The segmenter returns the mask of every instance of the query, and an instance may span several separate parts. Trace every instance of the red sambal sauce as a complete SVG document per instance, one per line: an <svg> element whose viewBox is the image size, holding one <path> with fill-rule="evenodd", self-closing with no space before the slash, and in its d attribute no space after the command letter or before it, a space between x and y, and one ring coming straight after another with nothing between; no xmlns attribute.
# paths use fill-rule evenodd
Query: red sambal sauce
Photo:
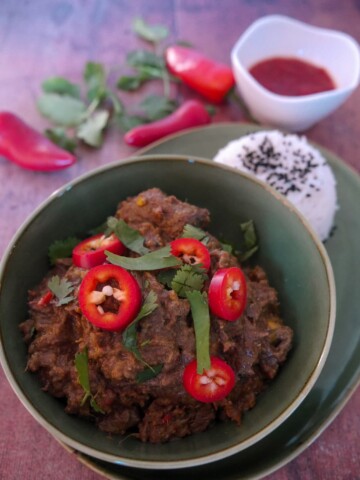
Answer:
<svg viewBox="0 0 360 480"><path fill-rule="evenodd" d="M300 96L323 92L336 89L336 85L329 74L324 68L314 65L309 62L290 57L272 57L258 62L249 69L249 73L264 87L270 91L277 94L287 96Z"/></svg>

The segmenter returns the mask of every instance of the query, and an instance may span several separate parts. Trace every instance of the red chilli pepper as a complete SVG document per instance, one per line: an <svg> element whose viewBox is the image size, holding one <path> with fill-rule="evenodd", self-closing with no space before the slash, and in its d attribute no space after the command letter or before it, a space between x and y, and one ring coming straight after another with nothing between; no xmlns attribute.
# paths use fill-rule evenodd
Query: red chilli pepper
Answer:
<svg viewBox="0 0 360 480"><path fill-rule="evenodd" d="M69 167L75 163L76 157L67 151L57 146L44 136L31 127L18 117L10 112L0 112L0 155L24 168L39 171L52 171L62 169Z"/></svg>
<svg viewBox="0 0 360 480"><path fill-rule="evenodd" d="M234 387L236 378L235 373L231 367L224 361L217 357L211 357L211 365L208 370L204 370L202 374L197 374L197 363L195 359L187 365L184 370L183 379L184 388L192 397L201 402L208 403L219 401L226 397Z"/></svg>
<svg viewBox="0 0 360 480"><path fill-rule="evenodd" d="M198 240L193 238L180 238L175 240L170 243L171 253L173 255L180 258L183 262L192 265L199 265L201 264L204 269L209 270L211 262L210 253L206 246Z"/></svg>
<svg viewBox="0 0 360 480"><path fill-rule="evenodd" d="M114 331L123 330L136 316L141 308L142 296L140 287L134 277L126 270L121 267L108 264L103 264L95 267L88 271L80 285L78 297L80 308L83 314L89 322L98 327L107 330Z"/></svg>
<svg viewBox="0 0 360 480"><path fill-rule="evenodd" d="M41 296L37 303L38 308L39 307L43 307L49 304L52 299L53 299L54 295L50 290L48 290Z"/></svg>
<svg viewBox="0 0 360 480"><path fill-rule="evenodd" d="M92 268L105 262L107 258L106 257L105 251L109 251L116 254L121 255L126 249L122 242L113 234L107 237L103 234L98 234L84 240L74 247L72 254L72 260L75 266L87 269Z"/></svg>
<svg viewBox="0 0 360 480"><path fill-rule="evenodd" d="M199 93L212 102L216 103L220 103L235 83L234 76L232 70L229 66L214 61L205 56L201 53L193 49L181 46L173 46L166 49L165 56L166 63L169 70L173 75L181 79L187 85Z"/></svg>
<svg viewBox="0 0 360 480"><path fill-rule="evenodd" d="M247 288L245 275L241 269L237 267L230 267L217 270L211 280L208 293L209 299L209 307L213 314L224 320L233 321L237 320L242 314L246 306L247 296Z"/></svg>
<svg viewBox="0 0 360 480"><path fill-rule="evenodd" d="M164 118L145 125L137 126L126 133L124 137L126 144L137 147L143 147L167 135L192 127L204 125L211 122L211 117L210 115L202 103L196 100L188 100L174 112L168 116Z"/></svg>

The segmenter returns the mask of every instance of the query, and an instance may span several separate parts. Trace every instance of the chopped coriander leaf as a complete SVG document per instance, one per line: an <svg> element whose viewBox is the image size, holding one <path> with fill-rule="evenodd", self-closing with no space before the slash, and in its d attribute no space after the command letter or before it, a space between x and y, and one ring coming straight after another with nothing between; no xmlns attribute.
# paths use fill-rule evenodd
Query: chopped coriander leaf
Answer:
<svg viewBox="0 0 360 480"><path fill-rule="evenodd" d="M187 297L190 303L194 326L195 333L196 347L197 373L202 375L204 370L208 370L211 366L210 357L210 316L206 292L202 293L196 290L187 292Z"/></svg>
<svg viewBox="0 0 360 480"><path fill-rule="evenodd" d="M103 142L103 131L108 124L109 116L109 112L105 110L97 110L78 127L77 133L77 137L83 141L88 145L95 147L100 147Z"/></svg>
<svg viewBox="0 0 360 480"><path fill-rule="evenodd" d="M105 414L100 407L96 403L95 399L90 390L90 386L88 364L88 352L86 347L82 352L78 352L75 356L75 365L78 375L79 382L84 391L84 395L82 400L81 405L84 405L88 398L90 400L90 404L94 411Z"/></svg>
<svg viewBox="0 0 360 480"><path fill-rule="evenodd" d="M138 322L141 319L151 314L158 306L156 293L154 291L150 291L146 297L140 311L134 321Z"/></svg>
<svg viewBox="0 0 360 480"><path fill-rule="evenodd" d="M232 254L233 250L233 246L229 244L221 242L221 246L222 250L223 250L231 254Z"/></svg>
<svg viewBox="0 0 360 480"><path fill-rule="evenodd" d="M141 355L137 345L137 332L136 330L137 322L133 321L124 331L122 335L123 344L126 349L133 353L134 356L140 361L141 361Z"/></svg>
<svg viewBox="0 0 360 480"><path fill-rule="evenodd" d="M239 255L239 260L243 262L247 260L254 254L257 252L259 247L257 246L254 247Z"/></svg>
<svg viewBox="0 0 360 480"><path fill-rule="evenodd" d="M182 261L178 258L172 255L170 251L170 245L136 258L126 257L117 255L110 252L106 251L107 260L111 263L122 267L128 270L141 271L150 270L158 270L181 265Z"/></svg>
<svg viewBox="0 0 360 480"><path fill-rule="evenodd" d="M184 238L193 238L198 240L201 241L205 240L208 236L206 232L201 229L190 224L186 224L184 227L182 234L183 239Z"/></svg>
<svg viewBox="0 0 360 480"><path fill-rule="evenodd" d="M172 289L172 282L177 272L176 270L163 270L159 272L156 277L159 282L164 285L170 289Z"/></svg>
<svg viewBox="0 0 360 480"><path fill-rule="evenodd" d="M188 292L195 290L199 291L203 288L207 275L198 268L197 269L190 265L183 265L176 273L171 283L172 289L176 292L178 296L186 298Z"/></svg>
<svg viewBox="0 0 360 480"><path fill-rule="evenodd" d="M123 114L116 115L115 120L116 124L118 125L120 129L126 132L137 126L142 125L145 123L147 123L145 118L143 117L138 116L134 115L128 115L123 113Z"/></svg>
<svg viewBox="0 0 360 480"><path fill-rule="evenodd" d="M164 68L156 67L158 66L144 65L140 65L136 67L136 68L140 76L143 80L143 83L148 80L152 80L162 78L164 73Z"/></svg>
<svg viewBox="0 0 360 480"><path fill-rule="evenodd" d="M141 85L147 80L148 80L148 77L140 74L136 74L138 75L131 75L121 76L118 80L116 84L117 88L124 91L134 91L140 88Z"/></svg>
<svg viewBox="0 0 360 480"><path fill-rule="evenodd" d="M115 233L115 234L127 248L141 255L143 255L149 252L148 248L144 246L144 237L136 230L132 228L122 219L117 219L114 217L110 217L107 222L108 227L110 231Z"/></svg>
<svg viewBox="0 0 360 480"><path fill-rule="evenodd" d="M132 352L136 358L144 363L141 356L140 352L137 346L137 334L136 330L138 322L143 318L149 315L158 307L156 294L152 291L150 291L145 299L140 311L137 316L132 322L124 331L122 335L123 344L125 348Z"/></svg>
<svg viewBox="0 0 360 480"><path fill-rule="evenodd" d="M55 76L47 79L42 83L42 88L44 92L49 93L55 93L63 95L68 95L75 98L80 98L80 87L64 78L59 76Z"/></svg>
<svg viewBox="0 0 360 480"><path fill-rule="evenodd" d="M151 25L147 23L141 18L136 18L134 21L132 26L134 31L137 35L143 39L152 43L158 43L163 40L168 36L169 32L166 26L160 25Z"/></svg>
<svg viewBox="0 0 360 480"><path fill-rule="evenodd" d="M158 364L160 365L150 366L145 368L142 372L138 373L136 379L137 383L143 383L155 377L160 374L163 368L163 364Z"/></svg>
<svg viewBox="0 0 360 480"><path fill-rule="evenodd" d="M82 352L78 352L75 356L75 365L77 370L79 383L86 392L90 392L90 387L88 367L88 352L86 347Z"/></svg>
<svg viewBox="0 0 360 480"><path fill-rule="evenodd" d="M177 107L177 103L163 96L155 95L149 95L141 102L139 106L145 113L148 120L151 121L157 120L167 116L174 112Z"/></svg>
<svg viewBox="0 0 360 480"><path fill-rule="evenodd" d="M67 127L74 127L81 123L86 110L86 105L80 100L71 96L54 93L43 93L38 99L37 106L41 114L56 124Z"/></svg>
<svg viewBox="0 0 360 480"><path fill-rule="evenodd" d="M88 88L87 93L87 97L90 102L96 100L100 101L103 100L106 94L106 76L104 68L100 63L88 62L85 66L83 76Z"/></svg>
<svg viewBox="0 0 360 480"><path fill-rule="evenodd" d="M245 248L249 249L255 246L257 242L257 237L253 220L250 220L239 225L243 233L244 237Z"/></svg>
<svg viewBox="0 0 360 480"><path fill-rule="evenodd" d="M127 57L127 61L128 65L136 69L143 69L142 71L152 75L156 75L161 77L160 72L162 72L165 67L165 63L163 57L156 54L148 50L135 50L128 53Z"/></svg>
<svg viewBox="0 0 360 480"><path fill-rule="evenodd" d="M74 286L71 282L64 278L60 279L59 275L54 275L47 283L48 288L54 293L58 300L56 304L58 306L65 305L74 300L74 296L70 295L74 290Z"/></svg>
<svg viewBox="0 0 360 480"><path fill-rule="evenodd" d="M66 258L71 257L73 248L78 244L81 240L75 237L69 237L63 240L57 240L53 242L50 246L48 250L48 254L50 262L53 266L55 264L57 259Z"/></svg>
<svg viewBox="0 0 360 480"><path fill-rule="evenodd" d="M239 258L242 261L244 261L251 257L258 249L258 241L254 223L251 219L250 221L245 222L240 225L243 234L244 242L244 247L245 251L240 253Z"/></svg>

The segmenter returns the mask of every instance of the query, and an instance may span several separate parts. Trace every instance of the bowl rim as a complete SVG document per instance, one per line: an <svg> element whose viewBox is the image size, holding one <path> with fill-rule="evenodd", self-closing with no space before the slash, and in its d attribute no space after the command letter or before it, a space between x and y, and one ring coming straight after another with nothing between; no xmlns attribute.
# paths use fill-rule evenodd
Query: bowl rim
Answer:
<svg viewBox="0 0 360 480"><path fill-rule="evenodd" d="M57 189L38 205L22 224L11 240L0 262L0 297L2 288L2 278L5 273L7 263L17 242L35 218L55 200L77 185L104 172L134 163L158 161L177 161L203 164L212 168L229 171L256 184L273 196L295 215L308 233L320 256L324 266L329 294L329 305L327 329L321 353L317 362L306 381L294 400L274 419L267 424L264 428L255 434L234 445L210 454L206 454L196 458L165 461L155 460L139 460L103 452L88 446L70 437L62 432L48 420L31 404L21 386L12 372L2 345L2 337L0 328L0 363L12 388L23 405L36 421L58 440L72 448L91 457L112 463L124 465L141 469L151 469L168 470L204 465L234 455L259 441L280 425L290 416L306 397L315 383L323 368L330 349L335 326L336 310L336 291L333 270L329 257L323 244L309 223L289 200L267 184L250 175L235 168L217 163L203 157L173 154L146 154L139 156L134 156L107 164L85 173L65 184Z"/></svg>
<svg viewBox="0 0 360 480"><path fill-rule="evenodd" d="M267 98L267 100L276 102L283 105L292 104L305 104L326 98L334 98L351 92L360 84L360 47L356 40L348 34L337 30L316 26L285 15L275 14L262 17L256 20L245 30L232 48L230 56L234 70L238 69L252 87L256 89L258 93ZM346 86L323 92L299 96L288 96L275 93L267 89L254 78L243 65L239 57L239 51L243 44L250 36L256 34L264 25L279 23L293 25L299 30L301 29L305 31L325 36L329 36L340 39L348 44L349 48L353 50L354 57L357 61L354 64L353 81Z"/></svg>

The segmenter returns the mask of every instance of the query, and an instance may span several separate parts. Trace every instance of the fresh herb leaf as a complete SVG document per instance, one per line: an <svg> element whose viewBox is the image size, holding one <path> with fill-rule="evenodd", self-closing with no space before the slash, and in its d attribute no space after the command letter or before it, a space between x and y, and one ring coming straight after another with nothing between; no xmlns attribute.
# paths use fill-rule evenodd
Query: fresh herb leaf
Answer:
<svg viewBox="0 0 360 480"><path fill-rule="evenodd" d="M174 270L170 269L172 270L163 270L158 273L156 277L158 281L162 284L166 286L170 289L172 289L172 282L177 272L178 271Z"/></svg>
<svg viewBox="0 0 360 480"><path fill-rule="evenodd" d="M54 275L47 283L48 288L54 293L58 300L57 304L55 305L59 306L67 304L76 298L70 294L74 291L74 286L71 282L64 278L60 279L59 275Z"/></svg>
<svg viewBox="0 0 360 480"><path fill-rule="evenodd" d="M104 68L100 63L91 62L87 62L85 66L83 77L87 85L87 97L90 102L95 100L102 101L106 95L106 76Z"/></svg>
<svg viewBox="0 0 360 480"><path fill-rule="evenodd" d="M184 227L183 231L181 236L184 238L193 238L198 240L201 241L205 240L208 236L206 232L201 229L190 224L186 224Z"/></svg>
<svg viewBox="0 0 360 480"><path fill-rule="evenodd" d="M117 84L116 83L118 89L125 91L134 91L140 88L140 86L149 78L140 74L136 75L132 75L122 76L118 79Z"/></svg>
<svg viewBox="0 0 360 480"><path fill-rule="evenodd" d="M124 331L122 335L123 343L124 347L133 353L136 358L144 363L147 363L142 360L140 352L137 346L137 339L136 330L138 322L143 318L149 315L158 307L156 294L152 291L150 291L145 299L143 304L136 318L132 322Z"/></svg>
<svg viewBox="0 0 360 480"><path fill-rule="evenodd" d="M256 246L252 248L241 254L240 254L239 259L242 263L243 262L247 260L253 255L257 252L259 247L257 246Z"/></svg>
<svg viewBox="0 0 360 480"><path fill-rule="evenodd" d="M205 280L208 276L206 274L201 272L200 269L196 269L190 265L183 265L176 273L171 283L171 287L177 294L180 297L186 298L188 292L195 290L199 291L203 288Z"/></svg>
<svg viewBox="0 0 360 480"><path fill-rule="evenodd" d="M93 395L90 390L90 386L88 366L88 352L86 347L82 352L78 352L75 356L75 365L78 375L78 379L80 384L84 391L84 396L82 400L81 405L85 404L88 398L90 399L90 404L93 409L97 412L101 413L105 413L97 404Z"/></svg>
<svg viewBox="0 0 360 480"><path fill-rule="evenodd" d="M41 114L43 115L56 124L67 127L71 127L76 126L82 122L86 109L85 104L80 100L68 95L62 95L55 93L44 93L39 98L37 102L37 106Z"/></svg>
<svg viewBox="0 0 360 480"><path fill-rule="evenodd" d="M148 248L144 246L144 237L136 230L132 228L122 219L117 219L113 217L109 217L107 224L110 231L115 233L115 234L128 249L141 255L143 255L149 252Z"/></svg>
<svg viewBox="0 0 360 480"><path fill-rule="evenodd" d="M128 53L127 58L127 64L132 67L136 69L144 69L143 72L147 72L148 75L154 75L157 77L161 77L161 74L165 67L165 63L163 57L156 54L148 50L135 50Z"/></svg>
<svg viewBox="0 0 360 480"><path fill-rule="evenodd" d="M258 249L258 241L254 223L251 219L249 221L242 223L240 227L242 231L244 240L244 251L239 256L240 261L244 261L250 258Z"/></svg>
<svg viewBox="0 0 360 480"><path fill-rule="evenodd" d="M145 299L143 304L137 316L137 317L133 320L137 322L141 319L151 314L158 306L156 293L154 291L150 291Z"/></svg>
<svg viewBox="0 0 360 480"><path fill-rule="evenodd" d="M195 333L196 347L197 371L198 374L203 374L203 371L209 369L211 365L210 356L210 317L207 296L205 292L202 293L195 290L187 292L187 298L190 304L193 320Z"/></svg>
<svg viewBox="0 0 360 480"><path fill-rule="evenodd" d="M112 264L120 266L128 270L141 271L145 271L158 270L181 265L182 261L170 253L170 246L164 247L136 258L120 256L107 251L105 252L108 260Z"/></svg>
<svg viewBox="0 0 360 480"><path fill-rule="evenodd" d="M57 259L66 258L71 257L73 248L78 244L81 240L75 237L69 237L63 240L57 240L53 242L50 246L48 250L48 254L50 262L53 266L55 264Z"/></svg>
<svg viewBox="0 0 360 480"><path fill-rule="evenodd" d="M75 98L80 99L80 87L73 83L62 77L56 76L57 77L52 77L46 80L42 84L42 88L44 92L49 93L54 93L62 95L68 95Z"/></svg>
<svg viewBox="0 0 360 480"><path fill-rule="evenodd" d="M147 23L141 18L136 18L134 21L132 26L134 31L138 36L147 41L153 43L158 43L166 38L169 34L167 27L160 25L151 25Z"/></svg>
<svg viewBox="0 0 360 480"><path fill-rule="evenodd" d="M93 409L95 412L105 414L105 413L97 403L93 395L91 395L90 398L90 404Z"/></svg>
<svg viewBox="0 0 360 480"><path fill-rule="evenodd" d="M84 141L87 144L93 147L100 147L103 142L103 131L107 125L109 118L109 112L105 110L98 110L93 113L87 120L78 127L77 133L77 137Z"/></svg>
<svg viewBox="0 0 360 480"><path fill-rule="evenodd" d="M136 115L132 115L123 114L116 116L115 120L118 125L122 130L126 132L137 126L142 125L147 122L145 118Z"/></svg>
<svg viewBox="0 0 360 480"><path fill-rule="evenodd" d="M124 347L131 352L132 352L135 357L140 361L141 361L141 355L137 345L137 333L136 328L138 321L134 320L124 331L122 335L123 343Z"/></svg>
<svg viewBox="0 0 360 480"><path fill-rule="evenodd" d="M137 50L130 52L127 56L127 64L136 70L136 74L132 75L125 75L120 77L117 82L117 87L122 90L129 91L133 91L138 89L146 82L150 80L162 78L167 71L163 57L147 50Z"/></svg>
<svg viewBox="0 0 360 480"><path fill-rule="evenodd" d="M155 95L148 95L139 105L139 106L146 116L149 121L154 121L165 117L173 113L177 106L176 102L167 98L163 96Z"/></svg>
<svg viewBox="0 0 360 480"><path fill-rule="evenodd" d="M221 246L222 250L223 250L231 254L232 254L233 250L233 246L229 244L221 242Z"/></svg>
<svg viewBox="0 0 360 480"><path fill-rule="evenodd" d="M90 394L90 385L88 367L88 352L86 347L82 352L78 352L75 356L75 365L77 370L79 383L81 385L85 392L89 392Z"/></svg>
<svg viewBox="0 0 360 480"><path fill-rule="evenodd" d="M155 377L160 374L163 368L163 363L158 365L146 367L143 371L138 373L136 377L137 384L138 383L143 383Z"/></svg>
<svg viewBox="0 0 360 480"><path fill-rule="evenodd" d="M54 128L45 130L45 135L54 143L64 149L69 151L69 152L73 153L77 145L76 139L69 137L64 129L60 127Z"/></svg>

